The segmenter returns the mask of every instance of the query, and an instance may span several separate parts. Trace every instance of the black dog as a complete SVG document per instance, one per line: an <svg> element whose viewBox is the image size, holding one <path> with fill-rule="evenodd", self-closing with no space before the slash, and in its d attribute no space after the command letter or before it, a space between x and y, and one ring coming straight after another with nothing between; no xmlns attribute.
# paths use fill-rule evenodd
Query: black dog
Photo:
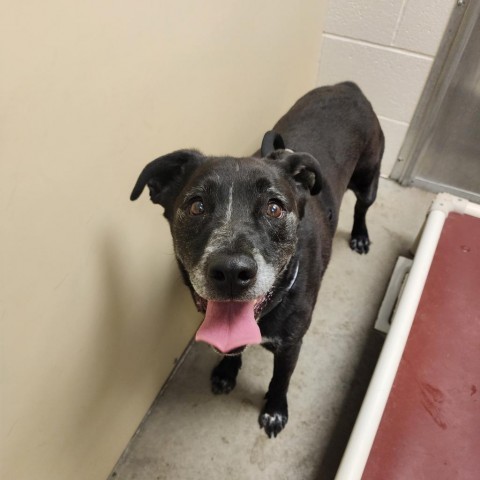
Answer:
<svg viewBox="0 0 480 480"><path fill-rule="evenodd" d="M295 367L304 335L308 329L323 274L328 264L341 201L347 188L353 190L357 197L350 247L359 253L368 253L370 243L365 220L366 213L376 196L384 139L378 120L369 103L355 83L346 83L315 89L300 99L264 138L261 151L248 158L208 157L195 150L180 150L158 158L146 166L140 175L131 195L132 200L137 199L148 184L152 202L162 205L171 229L176 257L186 284L190 289L198 309L207 314L195 338L209 343L226 355L212 372L211 380L213 393L228 393L234 388L241 363L241 353L247 344L261 343L274 354L274 371L259 422L269 436L279 434L288 420L287 394L290 378Z"/></svg>

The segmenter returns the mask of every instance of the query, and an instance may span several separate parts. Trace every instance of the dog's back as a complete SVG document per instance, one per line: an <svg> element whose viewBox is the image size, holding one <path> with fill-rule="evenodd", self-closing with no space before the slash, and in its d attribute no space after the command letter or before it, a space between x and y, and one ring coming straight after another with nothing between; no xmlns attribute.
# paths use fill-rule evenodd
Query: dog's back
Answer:
<svg viewBox="0 0 480 480"><path fill-rule="evenodd" d="M316 88L300 98L286 114L278 122L272 129L281 135L287 148L297 151L304 151L310 153L317 159L325 173L324 177L335 184L331 188L341 196L346 189L356 169L379 170L381 154L383 150L383 135L377 118L370 103L356 84L352 82L345 82L335 85ZM379 153L380 158L374 159L368 154L371 149Z"/></svg>
<svg viewBox="0 0 480 480"><path fill-rule="evenodd" d="M380 171L380 165L384 149L384 136L377 117L370 103L356 84L352 82L344 82L331 86L325 86L314 89L299 99L291 108L275 125L273 129L283 148L309 153L315 157L323 173L322 194L315 199L323 211L328 210L333 217L333 229L335 229L341 201L347 188L351 189L358 199L355 211L355 220L352 232L351 248L360 253L368 253L369 241L365 221L366 212L375 199Z"/></svg>

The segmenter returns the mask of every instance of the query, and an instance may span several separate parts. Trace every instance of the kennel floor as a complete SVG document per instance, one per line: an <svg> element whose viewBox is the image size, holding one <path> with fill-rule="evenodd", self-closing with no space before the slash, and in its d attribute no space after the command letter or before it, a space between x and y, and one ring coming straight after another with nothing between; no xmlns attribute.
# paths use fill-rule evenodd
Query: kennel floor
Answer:
<svg viewBox="0 0 480 480"><path fill-rule="evenodd" d="M382 178L377 200L368 212L367 219L372 245L370 253L364 257L351 251L348 242L353 216L354 196L350 191L345 195L333 248L332 259L324 278L310 329L305 338L297 367L293 375L289 392L289 423L276 439L269 439L258 426L257 419L272 372L273 356L262 347L251 347L245 352L235 391L226 396L215 396L210 391L209 378L211 370L220 358L205 344L194 344L169 384L158 397L110 475L109 480L212 480L228 478L234 480L266 479L327 480L334 478L383 343L383 336L372 328L398 255L407 256L435 195L416 189L406 188Z"/></svg>

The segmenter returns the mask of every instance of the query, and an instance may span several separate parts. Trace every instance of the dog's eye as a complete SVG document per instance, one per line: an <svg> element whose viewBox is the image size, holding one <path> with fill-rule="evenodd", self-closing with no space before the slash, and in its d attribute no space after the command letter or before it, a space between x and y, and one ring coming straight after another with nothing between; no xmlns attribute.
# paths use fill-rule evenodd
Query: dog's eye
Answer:
<svg viewBox="0 0 480 480"><path fill-rule="evenodd" d="M203 215L205 212L205 207L202 201L200 200L195 200L190 206L190 207L189 211L190 215L196 216Z"/></svg>
<svg viewBox="0 0 480 480"><path fill-rule="evenodd" d="M285 211L284 209L278 202L274 201L270 201L267 206L266 213L269 216L273 218L281 218L285 215Z"/></svg>

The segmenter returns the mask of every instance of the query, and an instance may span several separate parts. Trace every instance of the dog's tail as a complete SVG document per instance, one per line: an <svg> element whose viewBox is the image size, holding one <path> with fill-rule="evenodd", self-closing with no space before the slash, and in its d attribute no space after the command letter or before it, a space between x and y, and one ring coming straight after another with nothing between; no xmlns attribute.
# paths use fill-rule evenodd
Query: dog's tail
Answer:
<svg viewBox="0 0 480 480"><path fill-rule="evenodd" d="M275 131L271 130L271 131L266 132L263 138L261 148L261 153L262 157L265 157L273 151L281 149L285 149L285 144L283 139L281 135Z"/></svg>

